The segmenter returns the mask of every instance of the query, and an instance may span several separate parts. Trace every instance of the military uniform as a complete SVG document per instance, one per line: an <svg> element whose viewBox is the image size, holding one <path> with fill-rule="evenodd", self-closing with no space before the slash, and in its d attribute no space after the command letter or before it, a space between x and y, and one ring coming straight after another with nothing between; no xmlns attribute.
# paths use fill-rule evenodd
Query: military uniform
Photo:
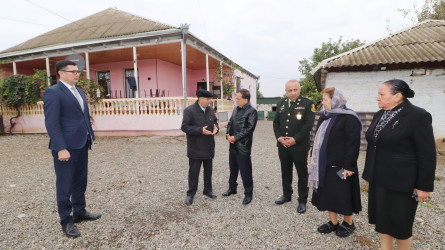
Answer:
<svg viewBox="0 0 445 250"><path fill-rule="evenodd" d="M281 164L283 196L290 200L293 192L292 186L293 168L293 164L295 164L298 176L298 192L299 196L298 201L306 204L308 195L308 180L307 157L310 146L310 132L313 126L315 118L315 106L313 101L303 96L299 96L294 103L290 103L289 98L282 98L277 104L277 111L273 122L274 132L277 139L281 137L294 137L296 144L288 148L284 147L281 143L277 141L278 151Z"/></svg>

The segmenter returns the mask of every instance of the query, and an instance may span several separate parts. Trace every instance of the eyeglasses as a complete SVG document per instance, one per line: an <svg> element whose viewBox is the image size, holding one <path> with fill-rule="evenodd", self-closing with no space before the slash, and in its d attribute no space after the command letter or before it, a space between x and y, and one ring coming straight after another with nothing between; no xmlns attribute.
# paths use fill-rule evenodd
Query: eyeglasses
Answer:
<svg viewBox="0 0 445 250"><path fill-rule="evenodd" d="M81 72L77 70L65 71L67 70L60 70L64 72L69 72L75 74L80 74Z"/></svg>

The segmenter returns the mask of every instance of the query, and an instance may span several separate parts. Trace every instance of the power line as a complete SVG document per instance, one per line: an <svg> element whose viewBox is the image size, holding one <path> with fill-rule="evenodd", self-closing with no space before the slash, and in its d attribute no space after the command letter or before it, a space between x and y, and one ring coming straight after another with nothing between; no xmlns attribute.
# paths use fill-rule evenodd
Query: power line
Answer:
<svg viewBox="0 0 445 250"><path fill-rule="evenodd" d="M200 11L199 10L200 14L199 15L204 28L204 32L206 36L208 41L209 41L209 37L207 31L206 25L204 21L203 14L204 16L204 13L201 8L201 4L200 4L199 0L197 0L198 4L198 7Z"/></svg>
<svg viewBox="0 0 445 250"><path fill-rule="evenodd" d="M25 23L30 24L42 26L50 27L54 27L56 26L42 24L36 23L31 22L22 20L15 19L3 17L0 17L0 19L2 19L12 21Z"/></svg>
<svg viewBox="0 0 445 250"><path fill-rule="evenodd" d="M24 0L38 7L55 15L59 17L72 23L75 23L72 21L52 11L37 4L29 0ZM78 26L82 26L80 25L76 23Z"/></svg>

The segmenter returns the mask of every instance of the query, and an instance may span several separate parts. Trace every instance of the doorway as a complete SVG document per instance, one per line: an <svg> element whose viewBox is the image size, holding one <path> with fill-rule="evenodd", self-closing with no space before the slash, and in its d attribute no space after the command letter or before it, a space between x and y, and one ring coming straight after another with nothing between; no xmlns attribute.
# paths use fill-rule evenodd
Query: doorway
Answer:
<svg viewBox="0 0 445 250"><path fill-rule="evenodd" d="M137 82L134 76L134 69L125 69L124 76L124 82L125 98L135 98L136 94L136 90L137 92L138 90Z"/></svg>
<svg viewBox="0 0 445 250"><path fill-rule="evenodd" d="M105 98L112 98L111 94L110 77L110 71L100 71L98 72L97 73L97 77L99 85L101 86L105 93ZM117 98L116 96L115 98Z"/></svg>

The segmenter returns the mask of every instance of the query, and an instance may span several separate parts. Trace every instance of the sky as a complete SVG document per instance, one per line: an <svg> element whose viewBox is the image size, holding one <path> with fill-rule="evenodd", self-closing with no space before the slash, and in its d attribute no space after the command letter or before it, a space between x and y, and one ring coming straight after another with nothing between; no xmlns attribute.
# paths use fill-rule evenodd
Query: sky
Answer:
<svg viewBox="0 0 445 250"><path fill-rule="evenodd" d="M0 52L53 29L96 13L111 7L152 20L178 27L184 23L190 24L190 32L233 61L255 75L259 76L260 90L265 97L283 96L284 92L284 85L288 80L302 78L298 68L300 60L311 57L315 48L321 47L322 42L328 42L330 38L335 41L343 36L343 41L357 39L370 43L412 25L410 18L404 18L398 9L413 9L414 4L422 5L424 1L420 0L308 0L172 0L79 0L75 1L37 0L1 0L0 17L0 29L3 33L0 43Z"/></svg>

